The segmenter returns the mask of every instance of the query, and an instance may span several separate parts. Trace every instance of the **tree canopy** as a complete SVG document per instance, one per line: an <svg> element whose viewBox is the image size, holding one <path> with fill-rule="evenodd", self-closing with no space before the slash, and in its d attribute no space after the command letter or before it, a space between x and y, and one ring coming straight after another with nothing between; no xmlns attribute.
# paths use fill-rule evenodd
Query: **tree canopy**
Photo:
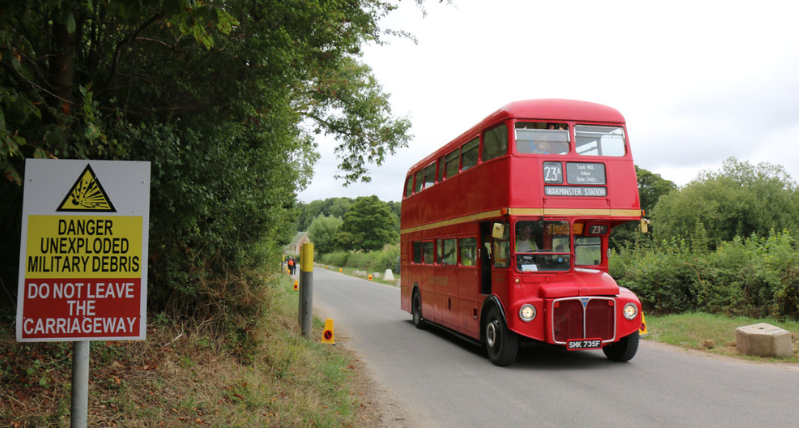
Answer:
<svg viewBox="0 0 799 428"><path fill-rule="evenodd" d="M336 250L336 235L343 222L341 217L319 215L311 224L308 230L309 240L314 243L314 250L321 254L332 252Z"/></svg>
<svg viewBox="0 0 799 428"><path fill-rule="evenodd" d="M385 244L395 243L399 240L399 236L394 227L397 220L387 204L381 201L375 196L357 198L355 202L343 218L343 222L336 236L336 241L339 248L347 251L351 250L372 251L382 249Z"/></svg>
<svg viewBox="0 0 799 428"><path fill-rule="evenodd" d="M307 185L317 155L313 136L324 132L336 137L339 172L345 183L368 179L367 165L378 164L408 143L409 120L393 115L386 95L360 57L361 46L368 42L381 43L386 34L377 21L396 7L381 0L326 1L322 0L33 0L24 2L6 2L0 20L0 166L8 180L0 182L0 223L9 236L20 236L21 184L25 157L137 160L152 161L149 303L192 313L198 307L232 313L256 306L247 301L248 271L279 255L294 230L296 193ZM19 242L3 239L0 272L6 284L15 284ZM235 327L246 332L245 322Z"/></svg>
<svg viewBox="0 0 799 428"><path fill-rule="evenodd" d="M652 212L655 238L668 240L674 237L688 237L696 231L698 222L702 224L711 247L715 248L720 242L733 240L736 236L747 237L756 234L761 237L769 236L771 230L787 230L795 235L799 226L799 195L796 184L782 166L765 163L754 165L731 157L725 160L720 171L704 171L694 180L679 190L661 197Z"/></svg>
<svg viewBox="0 0 799 428"><path fill-rule="evenodd" d="M653 173L636 165L635 167L638 185L640 206L647 216L651 215L651 211L661 197L669 193L677 188L676 184L661 177L660 174ZM611 248L630 243L636 242L641 239L650 239L651 234L641 234L638 223L630 222L625 224L615 227L612 232L610 243Z"/></svg>
<svg viewBox="0 0 799 428"><path fill-rule="evenodd" d="M311 224L315 219L321 215L337 217L343 217L353 203L353 199L345 197L334 197L323 200L314 200L307 204L300 202L297 207L298 211L297 229L301 231L309 230Z"/></svg>

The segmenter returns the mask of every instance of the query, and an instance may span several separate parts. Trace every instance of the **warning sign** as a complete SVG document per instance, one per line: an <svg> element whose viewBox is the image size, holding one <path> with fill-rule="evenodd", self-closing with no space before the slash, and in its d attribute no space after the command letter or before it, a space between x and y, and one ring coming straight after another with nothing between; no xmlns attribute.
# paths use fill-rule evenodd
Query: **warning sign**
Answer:
<svg viewBox="0 0 799 428"><path fill-rule="evenodd" d="M146 331L146 311L147 238L149 219L149 162L47 160L30 160L26 162L25 190L23 208L23 238L21 244L19 296L17 318L17 340L24 341L123 340L144 340Z"/></svg>

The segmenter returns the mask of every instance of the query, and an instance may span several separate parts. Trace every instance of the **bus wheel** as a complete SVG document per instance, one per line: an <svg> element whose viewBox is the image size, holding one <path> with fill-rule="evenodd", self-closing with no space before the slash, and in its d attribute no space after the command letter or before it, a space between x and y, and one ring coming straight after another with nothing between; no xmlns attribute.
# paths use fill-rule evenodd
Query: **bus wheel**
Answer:
<svg viewBox="0 0 799 428"><path fill-rule="evenodd" d="M508 329L496 306L488 310L485 326L485 344L489 359L494 364L498 366L506 366L512 364L517 355L519 344L519 339L517 335Z"/></svg>
<svg viewBox="0 0 799 428"><path fill-rule="evenodd" d="M417 329L423 329L426 327L426 323L422 317L421 301L418 292L414 292L412 302L412 311L413 323Z"/></svg>
<svg viewBox="0 0 799 428"><path fill-rule="evenodd" d="M621 339L620 341L606 346L602 348L607 358L613 361L620 362L626 362L632 359L635 355L637 351L639 343L639 332L635 331L634 333Z"/></svg>

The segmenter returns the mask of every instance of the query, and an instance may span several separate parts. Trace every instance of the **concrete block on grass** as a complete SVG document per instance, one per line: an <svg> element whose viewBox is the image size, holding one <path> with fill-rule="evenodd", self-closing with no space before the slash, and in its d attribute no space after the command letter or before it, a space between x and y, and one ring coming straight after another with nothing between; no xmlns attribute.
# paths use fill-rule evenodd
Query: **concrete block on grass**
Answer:
<svg viewBox="0 0 799 428"><path fill-rule="evenodd" d="M736 336L737 348L739 352L745 355L768 357L781 357L793 355L793 350L790 332L781 328L765 323L761 323L752 325L739 327L736 330Z"/></svg>

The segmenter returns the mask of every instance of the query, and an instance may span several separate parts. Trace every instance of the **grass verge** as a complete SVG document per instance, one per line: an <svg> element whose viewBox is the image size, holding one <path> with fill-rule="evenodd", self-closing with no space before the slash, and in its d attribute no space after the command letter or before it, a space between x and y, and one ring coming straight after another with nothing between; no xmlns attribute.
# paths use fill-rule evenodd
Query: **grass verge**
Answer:
<svg viewBox="0 0 799 428"><path fill-rule="evenodd" d="M653 340L685 348L705 351L715 354L731 356L757 361L776 361L790 363L799 363L799 322L793 321L780 321L773 319L759 319L744 317L731 318L727 316L702 313L687 313L675 315L657 316L647 314L646 319L649 333L648 340ZM790 332L792 338L794 353L792 357L774 358L744 356L738 352L735 331L737 327L751 325L759 323L767 323L784 329Z"/></svg>
<svg viewBox="0 0 799 428"><path fill-rule="evenodd" d="M257 332L259 348L252 358L241 362L225 345L224 332L214 331L202 323L191 326L177 323L158 313L150 317L147 340L138 342L91 342L88 426L145 427L203 426L224 427L369 427L379 425L379 413L361 392L369 384L360 362L345 350L302 338L297 321L297 294L289 277L284 274L279 284L269 289L272 303L261 331ZM17 343L12 323L6 322L0 325L0 426L21 427L70 426L72 343L66 342ZM313 337L321 337L323 322L314 319Z"/></svg>

